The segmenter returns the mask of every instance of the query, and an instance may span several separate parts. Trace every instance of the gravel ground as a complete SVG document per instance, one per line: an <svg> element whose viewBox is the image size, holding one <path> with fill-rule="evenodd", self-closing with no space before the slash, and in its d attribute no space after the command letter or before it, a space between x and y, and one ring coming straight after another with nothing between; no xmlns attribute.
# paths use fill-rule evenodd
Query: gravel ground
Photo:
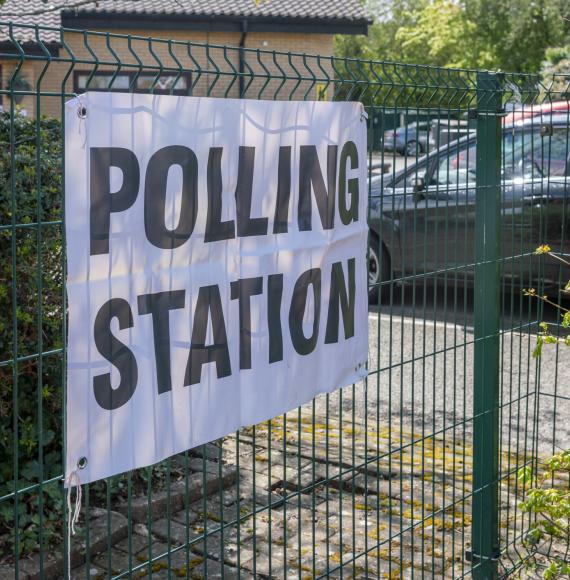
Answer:
<svg viewBox="0 0 570 580"><path fill-rule="evenodd" d="M329 408L335 415L341 408L347 421L353 414L361 421L367 413L368 421L380 421L381 426L427 434L445 430L446 436L471 439L473 410L473 361L474 337L472 327L408 316L404 309L401 313L383 314L369 313L369 378L367 387L361 383L330 395ZM570 375L561 362L566 353L563 346L558 355L552 346L545 348L540 364L532 356L536 336L503 330L501 360L502 375L501 392L501 439L504 450L519 451L532 449L538 442L540 454L570 446L570 401L560 397L570 398ZM325 412L325 397L317 401L318 411Z"/></svg>
<svg viewBox="0 0 570 580"><path fill-rule="evenodd" d="M464 420L467 437L471 432L471 419L473 415L473 302L460 291L460 305L448 306L428 292L427 307L414 316L414 301L404 294L403 300L396 299L393 307L382 305L379 315L371 312L369 318L369 363L370 375L367 394L363 384L356 385L354 413L361 419L366 411L370 419L391 422L398 428L419 430L428 433L447 428L453 434L452 426L456 424L455 435L462 436ZM532 355L536 339L535 335L503 330L501 361L502 374L501 393L501 439L504 445L532 448L533 442L538 443L540 453L547 453L570 446L570 373L561 362L568 356L563 346L558 352L551 346L546 348L539 365ZM386 154L384 160L392 164L390 175L414 162L415 158ZM531 317L520 312L514 316L504 316L504 328L515 326L518 319L528 321ZM352 395L350 389L343 389L342 404L344 411L352 411ZM554 321L558 313L547 309L544 314L548 321ZM339 394L331 396L331 409L335 408ZM383 158L377 154L373 160L377 162ZM453 318L457 307L459 317ZM515 295L514 304L519 300Z"/></svg>

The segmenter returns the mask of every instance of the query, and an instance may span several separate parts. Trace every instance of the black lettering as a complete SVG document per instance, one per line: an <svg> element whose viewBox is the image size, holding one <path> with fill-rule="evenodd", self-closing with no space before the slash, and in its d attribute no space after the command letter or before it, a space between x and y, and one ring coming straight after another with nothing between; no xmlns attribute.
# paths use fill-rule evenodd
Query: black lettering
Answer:
<svg viewBox="0 0 570 580"><path fill-rule="evenodd" d="M281 320L281 307L283 291L283 274L274 274L268 276L268 311L269 351L269 363L277 362L283 360L283 344Z"/></svg>
<svg viewBox="0 0 570 580"><path fill-rule="evenodd" d="M162 148L152 155L147 166L145 181L144 222L146 235L150 243L161 249L174 249L185 243L191 235L195 225L198 207L198 162L195 153L187 147L175 145ZM165 214L168 176L170 168L174 165L179 165L182 170L182 182L180 215L178 225L172 230L168 229L165 223Z"/></svg>
<svg viewBox="0 0 570 580"><path fill-rule="evenodd" d="M315 145L300 146L299 181L298 222L300 231L308 231L312 229L312 217L311 190L314 190L315 197L323 229L332 229L334 224L336 181L337 153L338 146L329 144L327 154L327 179L328 189L325 185Z"/></svg>
<svg viewBox="0 0 570 580"><path fill-rule="evenodd" d="M338 262L332 264L329 304L325 337L325 344L337 343L339 335L339 310L342 310L345 340L354 336L355 294L355 258L348 259L348 294L344 279L342 263Z"/></svg>
<svg viewBox="0 0 570 580"><path fill-rule="evenodd" d="M341 150L339 173L339 213L343 225L347 225L358 220L359 186L359 181L358 177L346 179L347 165L347 161L350 160L350 169L358 169L358 153L355 143L351 141L347 141ZM346 208L346 199L347 189L350 194L350 207Z"/></svg>
<svg viewBox="0 0 570 580"><path fill-rule="evenodd" d="M273 231L274 234L283 233L287 233L288 229L288 219L289 205L291 186L291 146L283 146L279 148L278 171L278 176L277 195Z"/></svg>
<svg viewBox="0 0 570 580"><path fill-rule="evenodd" d="M219 147L212 147L209 152L207 170L207 182L208 204L206 224L204 239L205 242L211 242L235 238L235 225L234 220L221 221L222 209L222 187L221 160L223 148Z"/></svg>
<svg viewBox="0 0 570 580"><path fill-rule="evenodd" d="M168 291L142 295L138 296L138 311L140 315L152 314L152 318L156 367L157 375L158 394L162 394L171 390L170 335L169 314L169 310L184 308L185 298L185 290L179 290L177 291Z"/></svg>
<svg viewBox="0 0 570 580"><path fill-rule="evenodd" d="M116 147L91 147L90 152L90 255L105 254L109 253L110 214L124 211L133 205L138 194L140 179L140 172L138 160L134 153L128 149ZM123 179L120 189L116 192L110 192L110 167L117 167L122 171Z"/></svg>
<svg viewBox="0 0 570 580"><path fill-rule="evenodd" d="M263 277L253 278L241 279L230 284L231 290L231 300L238 299L239 303L240 346L240 369L251 369L251 296L262 294L263 288Z"/></svg>
<svg viewBox="0 0 570 580"><path fill-rule="evenodd" d="M120 381L117 388L112 388L110 372L93 377L93 388L96 401L104 410L116 410L128 402L135 391L138 379L138 370L135 356L129 348L111 334L110 325L112 319L116 317L119 323L119 329L132 328L134 324L132 312L129 304L125 299L115 298L108 301L101 307L96 316L94 326L94 341L97 349L101 355L118 369L120 373Z"/></svg>
<svg viewBox="0 0 570 580"><path fill-rule="evenodd" d="M200 287L194 316L190 352L186 368L184 382L185 386L197 384L201 381L202 365L216 362L217 378L221 378L231 375L231 366L224 318L218 285ZM213 336L213 344L206 347L205 343L209 317L211 317Z"/></svg>
<svg viewBox="0 0 570 580"><path fill-rule="evenodd" d="M251 147L239 146L239 154L237 184L235 193L236 201L236 210L237 232L238 237L266 235L268 230L268 219L265 217L252 218L251 215L255 147Z"/></svg>
<svg viewBox="0 0 570 580"><path fill-rule="evenodd" d="M295 349L299 354L304 355L310 354L316 347L318 336L321 305L321 271L318 267L307 271L302 274L295 283L289 314L289 324L292 343ZM312 332L310 337L305 337L303 330L303 321L306 307L308 290L309 285L313 285L315 307Z"/></svg>

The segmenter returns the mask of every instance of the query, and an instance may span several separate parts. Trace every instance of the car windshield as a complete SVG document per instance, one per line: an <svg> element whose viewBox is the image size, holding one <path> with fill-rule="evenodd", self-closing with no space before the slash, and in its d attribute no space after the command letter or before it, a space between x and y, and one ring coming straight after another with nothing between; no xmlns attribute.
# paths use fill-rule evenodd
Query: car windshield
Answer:
<svg viewBox="0 0 570 580"><path fill-rule="evenodd" d="M569 155L568 144L568 128L556 129L550 135L542 136L538 129L532 132L518 131L506 131L503 138L503 154L502 171L504 179L552 177L566 175ZM476 143L456 150L449 156L447 151L443 153L444 157L436 167L432 180L433 184L444 185L475 184L476 170Z"/></svg>

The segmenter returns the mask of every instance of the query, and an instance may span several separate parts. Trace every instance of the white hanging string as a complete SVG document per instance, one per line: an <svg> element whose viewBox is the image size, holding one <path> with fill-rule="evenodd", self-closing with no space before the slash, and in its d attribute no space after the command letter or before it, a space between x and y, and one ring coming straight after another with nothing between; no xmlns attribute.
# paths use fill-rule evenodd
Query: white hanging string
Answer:
<svg viewBox="0 0 570 580"><path fill-rule="evenodd" d="M71 536L76 534L75 526L78 522L80 513L82 497L82 490L80 478L77 471L72 471L67 479L67 510L68 514L67 531L67 569L68 579L71 580ZM72 503L71 498L72 490L74 486L76 486L75 503L72 511Z"/></svg>

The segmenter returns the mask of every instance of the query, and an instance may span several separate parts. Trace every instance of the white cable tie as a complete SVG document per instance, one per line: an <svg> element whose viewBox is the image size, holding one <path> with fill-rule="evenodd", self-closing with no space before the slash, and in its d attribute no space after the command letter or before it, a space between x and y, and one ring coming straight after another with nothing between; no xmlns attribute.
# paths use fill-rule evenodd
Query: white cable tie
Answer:
<svg viewBox="0 0 570 580"><path fill-rule="evenodd" d="M67 572L69 580L71 580L71 536L75 535L76 531L75 527L78 522L81 508L82 494L82 490L80 478L78 472L74 470L70 474L67 479L67 506L68 512L67 541ZM71 498L72 490L73 486L76 486L75 505L72 511Z"/></svg>

